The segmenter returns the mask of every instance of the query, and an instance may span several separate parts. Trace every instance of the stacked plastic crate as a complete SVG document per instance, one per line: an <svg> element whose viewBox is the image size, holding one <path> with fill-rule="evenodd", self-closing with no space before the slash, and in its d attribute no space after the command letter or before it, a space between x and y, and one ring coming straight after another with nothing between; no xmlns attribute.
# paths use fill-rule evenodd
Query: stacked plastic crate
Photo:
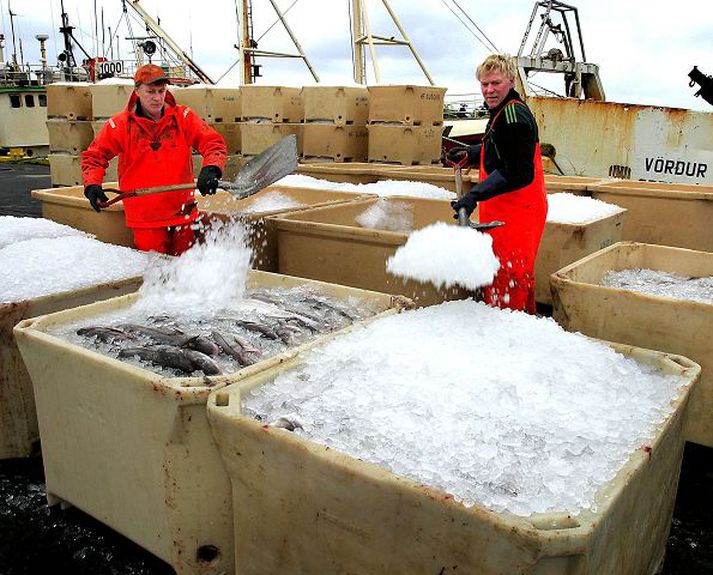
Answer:
<svg viewBox="0 0 713 575"><path fill-rule="evenodd" d="M245 85L241 87L242 105L241 141L243 157L249 158L260 153L289 134L295 134L297 138L298 154L302 153L302 124L303 112L302 87Z"/></svg>
<svg viewBox="0 0 713 575"><path fill-rule="evenodd" d="M92 123L92 101L89 83L55 83L47 87L47 124L49 136L49 158L52 186L69 186L81 184L81 153L93 140Z"/></svg>
<svg viewBox="0 0 713 575"><path fill-rule="evenodd" d="M408 165L424 165L440 163L444 99L446 88L428 86L400 85L369 86L368 145L368 162L389 163Z"/></svg>
<svg viewBox="0 0 713 575"><path fill-rule="evenodd" d="M356 86L309 86L302 89L304 107L303 148L302 153L303 159L308 162L328 161L337 162L366 162L368 147L368 134L366 126L369 107L368 91L366 87Z"/></svg>

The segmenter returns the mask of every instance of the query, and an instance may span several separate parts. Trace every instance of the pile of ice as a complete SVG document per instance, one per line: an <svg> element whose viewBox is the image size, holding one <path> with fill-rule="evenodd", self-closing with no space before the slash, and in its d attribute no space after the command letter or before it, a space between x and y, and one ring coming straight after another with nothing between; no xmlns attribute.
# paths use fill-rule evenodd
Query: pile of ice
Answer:
<svg viewBox="0 0 713 575"><path fill-rule="evenodd" d="M372 204L356 217L355 221L364 228L385 230L409 233L413 228L414 209L412 204L404 202L394 201L386 201L381 198Z"/></svg>
<svg viewBox="0 0 713 575"><path fill-rule="evenodd" d="M0 250L0 269L6 270L0 288L0 303L16 302L108 283L142 275L149 263L150 258L147 254L124 247L107 244L82 235L68 235L63 237L37 238L11 243Z"/></svg>
<svg viewBox="0 0 713 575"><path fill-rule="evenodd" d="M387 197L397 195L430 199L455 199L455 193L443 188L424 182L392 180L387 180L365 184L356 184L344 182L333 182L304 175L296 174L291 174L278 181L275 185L280 185L293 187L314 188L326 190L352 192L364 194L373 194L382 197Z"/></svg>
<svg viewBox="0 0 713 575"><path fill-rule="evenodd" d="M393 275L425 283L430 282L438 288L449 288L456 285L473 290L491 283L499 268L499 262L492 249L492 237L470 228L437 222L410 234L405 244L397 249L393 256L387 260L386 270Z"/></svg>
<svg viewBox="0 0 713 575"><path fill-rule="evenodd" d="M480 504L497 511L508 511L523 516L541 512L566 511L572 513L594 507L598 491L612 480L633 453L652 442L660 425L672 413L672 402L682 391L686 382L677 376L666 375L617 353L602 343L563 330L552 321L520 313L497 310L471 300L441 304L384 318L338 338L305 356L303 363L245 397L246 413L273 422L282 416L295 426L295 433L453 495L466 506Z"/></svg>
<svg viewBox="0 0 713 575"><path fill-rule="evenodd" d="M252 256L252 252L248 245L246 228L238 221L230 221L223 223L217 222L208 230L203 241L197 244L177 258L157 260L144 274L144 282L139 291L140 296L136 305L148 314L166 313L176 315L195 314L207 314L239 304L244 293Z"/></svg>
<svg viewBox="0 0 713 575"><path fill-rule="evenodd" d="M6 216L0 216L0 248L4 248L7 245L31 239L44 238L55 238L67 236L86 236L85 233L69 226L57 223L53 221L41 218Z"/></svg>
<svg viewBox="0 0 713 575"><path fill-rule="evenodd" d="M663 297L713 304L713 276L699 277L686 277L678 274L648 269L628 269L619 271L609 271L602 278L601 285L619 289Z"/></svg>
<svg viewBox="0 0 713 575"><path fill-rule="evenodd" d="M548 206L547 221L555 223L576 224L580 224L608 217L626 210L624 208L591 198L576 195L568 193L556 193L547 196L548 202Z"/></svg>
<svg viewBox="0 0 713 575"><path fill-rule="evenodd" d="M269 191L258 196L248 205L240 210L243 213L261 213L304 207L305 204L282 192L276 191Z"/></svg>

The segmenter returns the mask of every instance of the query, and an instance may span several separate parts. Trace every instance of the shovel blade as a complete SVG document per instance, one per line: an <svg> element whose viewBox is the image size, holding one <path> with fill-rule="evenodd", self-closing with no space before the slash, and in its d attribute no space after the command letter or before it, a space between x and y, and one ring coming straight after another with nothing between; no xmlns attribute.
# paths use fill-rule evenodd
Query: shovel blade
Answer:
<svg viewBox="0 0 713 575"><path fill-rule="evenodd" d="M220 187L228 191L239 199L247 197L270 185L282 178L294 172L298 164L297 145L296 136L292 134L283 138L249 161L239 172L233 182L220 181Z"/></svg>

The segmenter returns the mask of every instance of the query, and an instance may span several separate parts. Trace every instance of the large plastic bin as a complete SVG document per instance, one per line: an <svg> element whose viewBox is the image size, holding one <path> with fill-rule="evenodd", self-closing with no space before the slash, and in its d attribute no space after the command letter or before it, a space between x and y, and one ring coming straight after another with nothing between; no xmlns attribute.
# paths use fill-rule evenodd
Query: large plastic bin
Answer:
<svg viewBox="0 0 713 575"><path fill-rule="evenodd" d="M374 183L380 179L378 175L374 172L375 164L354 162L346 163L314 162L316 163L300 163L296 170L297 174L305 175L324 180L341 183L352 183L357 184Z"/></svg>
<svg viewBox="0 0 713 575"><path fill-rule="evenodd" d="M32 380L36 399L49 504L64 502L74 505L169 563L180 574L215 574L234 573L232 511L229 480L211 434L205 413L209 392L280 363L298 351L334 335L330 334L266 359L230 375L201 378L167 378L72 344L47 333L51 328L128 307L137 300L138 293L83 307L24 321L15 328L15 335ZM310 285L338 298L356 298L371 302L377 310L374 317L391 314L410 302L379 294L253 270L247 285L255 287Z"/></svg>
<svg viewBox="0 0 713 575"><path fill-rule="evenodd" d="M626 209L618 213L577 224L553 222L547 222L543 234L537 256L535 268L535 278L536 302L548 305L552 303L550 288L550 275L569 264L621 240L625 223Z"/></svg>
<svg viewBox="0 0 713 575"><path fill-rule="evenodd" d="M615 478L598 493L595 511L583 511L576 517L563 512L520 517L492 511L477 505L468 509L443 492L400 477L384 469L241 415L241 397L254 387L265 384L300 361L298 357L287 363L213 393L208 402L208 417L232 483L237 572L243 575L262 575L266 573L298 573L306 575L333 573L400 575L467 574L490 575L653 575L662 561L673 509L683 449L682 416L688 393L678 398L674 413L661 426L649 450L641 449L632 454ZM668 373L681 374L693 383L701 369L688 359L615 344L616 350Z"/></svg>
<svg viewBox="0 0 713 575"><path fill-rule="evenodd" d="M578 195L591 196L593 187L601 183L603 179L578 176L550 175L546 173L545 178L545 182L547 193L555 193L564 192Z"/></svg>
<svg viewBox="0 0 713 575"><path fill-rule="evenodd" d="M136 291L142 282L141 276L118 281L12 303L0 303L0 459L29 456L37 451L39 435L32 384L13 336L13 327L24 319L58 311Z"/></svg>
<svg viewBox="0 0 713 575"><path fill-rule="evenodd" d="M448 201L400 196L394 196L384 199L370 198L334 206L328 206L271 218L271 225L276 232L278 272L282 273L395 294L403 294L412 299L419 305L429 305L449 299L460 299L473 295L469 291L459 288L439 290L430 283L422 283L393 276L386 271L386 262L400 246L404 245L411 230L397 231L364 228L357 223L357 218L366 210L379 201L391 205L408 205L408 211L413 213L413 231L439 221L453 223L453 211Z"/></svg>
<svg viewBox="0 0 713 575"><path fill-rule="evenodd" d="M126 227L123 206L120 202L113 205L99 213L95 212L91 207L83 192L83 185L66 187L32 190L31 195L42 202L42 217L70 226L94 235L100 241L129 247L133 247L133 236L131 230ZM105 187L118 187L117 182L106 182Z"/></svg>
<svg viewBox="0 0 713 575"><path fill-rule="evenodd" d="M623 240L688 248L696 250L713 251L713 228L710 224L713 219L713 186L702 186L690 184L672 184L623 180L605 181L592 187L592 197L626 208L629 212L624 230Z"/></svg>
<svg viewBox="0 0 713 575"><path fill-rule="evenodd" d="M226 219L239 216L250 227L250 244L255 256L253 266L264 271L277 271L277 238L270 217L278 215L301 211L319 206L345 203L371 196L367 194L310 188L302 188L274 185L268 187L245 199L237 200L227 192L220 191L215 195L199 199L199 207L211 219ZM269 207L269 205L260 206L267 196L278 193L299 205L291 207Z"/></svg>
<svg viewBox="0 0 713 575"><path fill-rule="evenodd" d="M695 277L713 276L713 254L699 251L629 242L621 242L580 260L560 270L551 277L553 304L553 315L557 322L569 331L578 331L594 337L684 355L702 365L701 380L690 397L686 439L713 448L713 304L654 296L600 285L601 278L609 271L643 268Z"/></svg>

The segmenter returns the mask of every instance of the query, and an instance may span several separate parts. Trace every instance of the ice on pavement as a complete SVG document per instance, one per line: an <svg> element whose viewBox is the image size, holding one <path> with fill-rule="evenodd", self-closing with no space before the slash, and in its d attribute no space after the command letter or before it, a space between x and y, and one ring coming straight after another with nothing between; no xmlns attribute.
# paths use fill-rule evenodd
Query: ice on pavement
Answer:
<svg viewBox="0 0 713 575"><path fill-rule="evenodd" d="M41 218L6 216L0 216L0 249L10 244L31 239L44 238L56 238L66 236L86 236L87 234L72 227L49 220Z"/></svg>
<svg viewBox="0 0 713 575"><path fill-rule="evenodd" d="M365 184L358 184L343 182L334 182L305 175L291 174L278 181L275 185L312 188L337 191L354 192L362 194L373 194L382 197L387 197L397 195L422 198L451 200L456 198L456 194L444 188L423 182L403 180L386 180Z"/></svg>
<svg viewBox="0 0 713 575"><path fill-rule="evenodd" d="M547 222L573 224L580 224L604 218L625 211L625 209L619 206L607 203L597 199L580 196L569 193L555 193L547 196L548 204Z"/></svg>
<svg viewBox="0 0 713 575"><path fill-rule="evenodd" d="M404 202L394 201L386 201L381 198L372 204L356 217L355 221L364 228L397 231L408 233L413 229L414 208L412 204Z"/></svg>
<svg viewBox="0 0 713 575"><path fill-rule="evenodd" d="M439 288L457 285L473 290L491 283L499 268L499 262L493 252L491 236L469 228L437 222L410 234L405 244L397 249L393 256L387 260L386 269L390 274L425 283L429 282Z"/></svg>
<svg viewBox="0 0 713 575"><path fill-rule="evenodd" d="M0 303L17 302L52 294L56 294L143 275L150 259L148 254L124 247L107 244L85 236L67 236L54 238L36 238L10 244L0 250L0 268L8 271L0 285Z"/></svg>
<svg viewBox="0 0 713 575"><path fill-rule="evenodd" d="M688 277L678 274L648 269L626 269L618 271L609 271L602 277L601 285L640 293L676 299L694 301L713 304L713 276L697 277Z"/></svg>
<svg viewBox="0 0 713 575"><path fill-rule="evenodd" d="M652 443L659 427L673 411L672 401L685 389L685 380L626 358L602 343L563 330L553 320L492 308L469 299L441 304L384 318L341 336L305 355L301 365L278 376L274 382L251 391L244 399L245 414L272 422L283 416L297 425L295 433L423 484L443 490L468 507L478 503L499 512L507 511L523 516L541 512L594 510L598 491L613 479L634 451Z"/></svg>
<svg viewBox="0 0 713 575"><path fill-rule="evenodd" d="M258 196L248 205L240 210L242 213L259 213L268 212L293 208L303 207L307 205L299 201L282 192L276 191L269 191Z"/></svg>

